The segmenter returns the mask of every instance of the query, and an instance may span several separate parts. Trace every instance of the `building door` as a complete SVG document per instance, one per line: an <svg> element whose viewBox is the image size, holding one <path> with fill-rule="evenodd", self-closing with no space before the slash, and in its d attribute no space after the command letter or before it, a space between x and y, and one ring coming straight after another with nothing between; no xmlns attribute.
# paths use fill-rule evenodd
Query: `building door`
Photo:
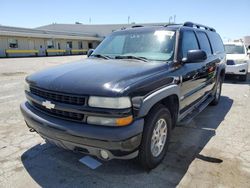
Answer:
<svg viewBox="0 0 250 188"><path fill-rule="evenodd" d="M67 53L70 54L71 54L71 50L73 46L72 43L72 41L67 41L66 45Z"/></svg>
<svg viewBox="0 0 250 188"><path fill-rule="evenodd" d="M33 41L35 42L35 48L33 49L38 50L38 56L45 56L45 45L46 47L44 39L37 39Z"/></svg>

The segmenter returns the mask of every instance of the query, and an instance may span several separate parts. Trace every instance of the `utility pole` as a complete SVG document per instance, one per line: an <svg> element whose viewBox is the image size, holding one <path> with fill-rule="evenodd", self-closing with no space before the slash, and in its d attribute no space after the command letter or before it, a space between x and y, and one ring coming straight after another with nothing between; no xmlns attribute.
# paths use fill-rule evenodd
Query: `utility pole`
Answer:
<svg viewBox="0 0 250 188"><path fill-rule="evenodd" d="M130 24L130 16L128 16L128 24Z"/></svg>
<svg viewBox="0 0 250 188"><path fill-rule="evenodd" d="M171 21L173 18L171 15L169 18L169 23L170 25Z"/></svg>
<svg viewBox="0 0 250 188"><path fill-rule="evenodd" d="M176 15L174 15L174 23L176 23Z"/></svg>

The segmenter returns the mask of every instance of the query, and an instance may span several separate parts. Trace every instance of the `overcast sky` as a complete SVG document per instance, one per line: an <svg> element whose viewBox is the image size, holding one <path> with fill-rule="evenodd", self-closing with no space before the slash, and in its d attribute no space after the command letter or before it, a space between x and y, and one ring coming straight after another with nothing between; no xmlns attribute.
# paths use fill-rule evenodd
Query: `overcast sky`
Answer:
<svg viewBox="0 0 250 188"><path fill-rule="evenodd" d="M175 1L163 0L102 0L104 1L98 0L44 0L40 1L32 0L0 0L0 24L3 25L23 27L34 28L43 25L54 23L74 23L77 21L87 25L91 19L91 24L103 24L124 23L128 23L128 16L130 16L130 22L143 23L164 22L168 22L170 17L176 15L176 22L181 23L188 21L192 21L214 27L221 35L224 40L239 38L246 35L250 35L250 0L179 0Z"/></svg>

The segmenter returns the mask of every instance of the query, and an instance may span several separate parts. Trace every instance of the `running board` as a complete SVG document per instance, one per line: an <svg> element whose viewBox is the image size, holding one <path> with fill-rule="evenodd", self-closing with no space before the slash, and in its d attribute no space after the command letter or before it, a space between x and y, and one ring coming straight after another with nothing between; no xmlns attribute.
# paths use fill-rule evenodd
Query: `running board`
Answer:
<svg viewBox="0 0 250 188"><path fill-rule="evenodd" d="M177 126L183 126L188 124L202 111L213 101L214 97L211 96L209 97L203 102L194 108L194 110L192 111L185 117L180 121L177 124Z"/></svg>

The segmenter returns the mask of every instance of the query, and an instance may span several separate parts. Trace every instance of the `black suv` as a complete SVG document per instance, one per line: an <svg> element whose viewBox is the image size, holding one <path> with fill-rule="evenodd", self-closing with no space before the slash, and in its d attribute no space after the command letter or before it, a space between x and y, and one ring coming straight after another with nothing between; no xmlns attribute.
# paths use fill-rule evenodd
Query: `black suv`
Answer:
<svg viewBox="0 0 250 188"><path fill-rule="evenodd" d="M21 110L28 127L31 131L35 131L48 141L67 149L95 156L103 160L118 159L129 159L137 157L142 165L148 169L156 167L165 156L173 128L177 125L182 125L187 123L209 104L216 105L220 100L221 88L225 73L225 56L224 47L221 39L214 29L203 25L187 22L182 24L159 26L139 26L114 32L109 36L94 50L89 51L88 58L80 62L65 64L36 73L26 78L26 92L27 101L21 104Z"/></svg>

